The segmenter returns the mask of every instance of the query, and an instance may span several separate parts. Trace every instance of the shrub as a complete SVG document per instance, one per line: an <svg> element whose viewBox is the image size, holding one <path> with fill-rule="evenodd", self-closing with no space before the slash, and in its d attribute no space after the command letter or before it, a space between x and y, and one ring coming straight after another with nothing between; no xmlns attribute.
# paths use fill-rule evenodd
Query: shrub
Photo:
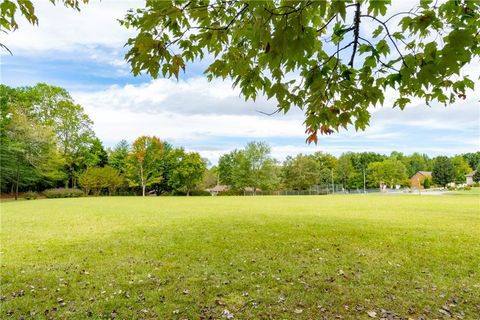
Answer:
<svg viewBox="0 0 480 320"><path fill-rule="evenodd" d="M99 196L104 190L108 190L108 194L111 195L115 193L117 189L124 185L124 178L116 168L108 167L91 167L86 170L79 178L79 184L84 190L87 195L92 191L93 194Z"/></svg>
<svg viewBox="0 0 480 320"><path fill-rule="evenodd" d="M230 189L232 190L223 191L218 193L218 196L237 196L244 195L243 192L244 191L238 190Z"/></svg>
<svg viewBox="0 0 480 320"><path fill-rule="evenodd" d="M34 200L38 198L38 196L37 192L27 191L29 192L24 193L23 197L27 200Z"/></svg>
<svg viewBox="0 0 480 320"><path fill-rule="evenodd" d="M49 189L44 191L43 194L48 198L69 198L80 197L84 196L84 192L82 190L76 189L57 188L55 189Z"/></svg>
<svg viewBox="0 0 480 320"><path fill-rule="evenodd" d="M210 192L203 190L194 190L190 192L190 196L211 196Z"/></svg>
<svg viewBox="0 0 480 320"><path fill-rule="evenodd" d="M470 186L466 186L465 185L464 190L468 191L472 189L471 188Z"/></svg>
<svg viewBox="0 0 480 320"><path fill-rule="evenodd" d="M432 179L428 177L426 177L422 180L422 184L425 189L429 189L430 188L432 183Z"/></svg>

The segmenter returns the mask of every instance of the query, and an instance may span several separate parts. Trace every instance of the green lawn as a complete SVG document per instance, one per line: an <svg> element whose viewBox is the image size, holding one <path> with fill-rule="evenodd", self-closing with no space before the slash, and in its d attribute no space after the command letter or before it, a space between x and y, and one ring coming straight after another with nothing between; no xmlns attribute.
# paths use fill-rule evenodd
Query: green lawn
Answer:
<svg viewBox="0 0 480 320"><path fill-rule="evenodd" d="M395 315L416 319L454 318L477 319L480 312L480 196L352 195L348 196L216 197L80 198L9 202L1 203L1 318L42 318L83 319L87 318L210 319L227 318L231 315L236 319L335 319L337 315L347 319L379 318L396 319Z"/></svg>

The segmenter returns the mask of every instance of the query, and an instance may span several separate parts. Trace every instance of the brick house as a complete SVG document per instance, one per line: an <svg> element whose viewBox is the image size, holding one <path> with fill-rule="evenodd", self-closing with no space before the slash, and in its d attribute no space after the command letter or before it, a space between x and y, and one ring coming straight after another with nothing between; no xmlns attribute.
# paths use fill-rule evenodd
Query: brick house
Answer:
<svg viewBox="0 0 480 320"><path fill-rule="evenodd" d="M428 171L418 171L416 174L411 177L411 187L417 189L424 189L422 183L425 178L432 178L432 172Z"/></svg>

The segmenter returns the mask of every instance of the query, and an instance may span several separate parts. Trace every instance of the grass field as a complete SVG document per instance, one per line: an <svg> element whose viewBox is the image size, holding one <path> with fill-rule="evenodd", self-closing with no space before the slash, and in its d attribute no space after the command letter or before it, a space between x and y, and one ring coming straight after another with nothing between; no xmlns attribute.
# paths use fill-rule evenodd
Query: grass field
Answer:
<svg viewBox="0 0 480 320"><path fill-rule="evenodd" d="M369 319L373 318L400 319L480 318L480 196L413 196L352 195L348 196L262 197L211 197L85 198L6 202L1 204L1 318L20 318L93 319L106 318L129 319L139 318L158 319Z"/></svg>

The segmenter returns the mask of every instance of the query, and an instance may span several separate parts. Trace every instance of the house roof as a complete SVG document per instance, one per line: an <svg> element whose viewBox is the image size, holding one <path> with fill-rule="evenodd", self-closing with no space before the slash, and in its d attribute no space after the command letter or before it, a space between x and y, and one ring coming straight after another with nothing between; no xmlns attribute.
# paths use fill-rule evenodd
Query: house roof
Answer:
<svg viewBox="0 0 480 320"><path fill-rule="evenodd" d="M432 172L428 171L418 171L414 176L418 174L420 174L426 177L432 177Z"/></svg>
<svg viewBox="0 0 480 320"><path fill-rule="evenodd" d="M475 171L473 171L467 174L466 177L474 177L472 176L476 173L476 169Z"/></svg>
<svg viewBox="0 0 480 320"><path fill-rule="evenodd" d="M252 187L245 187L244 190L246 192L253 192L254 190L254 188ZM255 191L259 192L263 191L259 188L255 188L257 189Z"/></svg>
<svg viewBox="0 0 480 320"><path fill-rule="evenodd" d="M229 188L229 186L225 185L216 185L215 187L208 189L207 190L207 191L212 192L220 192L227 191Z"/></svg>

